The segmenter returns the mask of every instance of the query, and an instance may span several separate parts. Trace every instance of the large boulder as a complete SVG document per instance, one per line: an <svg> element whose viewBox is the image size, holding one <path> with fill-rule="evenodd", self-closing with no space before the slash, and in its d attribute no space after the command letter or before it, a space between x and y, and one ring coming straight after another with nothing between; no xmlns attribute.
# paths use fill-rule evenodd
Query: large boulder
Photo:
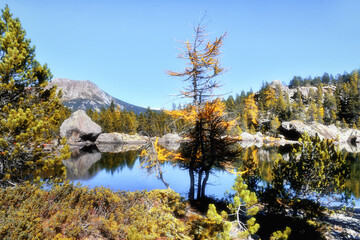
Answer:
<svg viewBox="0 0 360 240"><path fill-rule="evenodd" d="M139 135L138 134L132 135L121 133L101 133L96 140L95 144L143 144L147 143L147 138Z"/></svg>
<svg viewBox="0 0 360 240"><path fill-rule="evenodd" d="M176 133L169 133L167 134L166 134L160 138L159 137L159 142L169 143L174 142L178 142L183 140L183 138Z"/></svg>
<svg viewBox="0 0 360 240"><path fill-rule="evenodd" d="M102 131L100 126L91 120L84 110L78 110L71 115L70 118L66 119L62 124L60 128L60 137L66 137L70 143L74 143L84 141L89 141L94 142L98 136Z"/></svg>
<svg viewBox="0 0 360 240"><path fill-rule="evenodd" d="M163 137L159 138L158 143L167 149L173 151L175 151L180 148L180 145L183 140L183 138L177 134L175 133L167 133L169 134L165 134Z"/></svg>
<svg viewBox="0 0 360 240"><path fill-rule="evenodd" d="M343 130L339 136L339 143L341 144L345 143L350 144L355 146L359 145L360 141L360 131L356 129L345 129L347 130Z"/></svg>
<svg viewBox="0 0 360 240"><path fill-rule="evenodd" d="M255 141L255 137L251 134L246 132L242 132L240 135L242 141L245 142L253 142Z"/></svg>
<svg viewBox="0 0 360 240"><path fill-rule="evenodd" d="M280 127L279 130L281 134L285 136L286 139L294 140L298 140L305 132L310 136L314 136L318 135L320 139L327 139L338 140L339 136L341 133L340 132L334 125L326 126L322 124L318 123L305 124L304 122L296 120L288 122L283 122Z"/></svg>

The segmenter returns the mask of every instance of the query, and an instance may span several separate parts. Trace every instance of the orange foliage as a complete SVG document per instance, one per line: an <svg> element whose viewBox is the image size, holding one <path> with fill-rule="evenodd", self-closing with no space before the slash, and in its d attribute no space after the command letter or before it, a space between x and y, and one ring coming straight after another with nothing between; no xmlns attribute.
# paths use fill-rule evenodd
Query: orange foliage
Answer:
<svg viewBox="0 0 360 240"><path fill-rule="evenodd" d="M217 38L213 41L208 41L206 38L205 27L200 24L194 27L194 38L193 42L185 41L187 42L182 42L184 46L182 53L178 57L187 61L188 65L182 72L171 71L167 71L167 74L171 76L180 77L189 84L185 87L185 91L181 92L182 96L193 99L193 104L197 107L205 101L207 97L211 96L212 90L219 87L218 82L212 79L221 73L225 70L221 66L218 58L220 54L220 49L223 44L223 41L226 36L226 33Z"/></svg>
<svg viewBox="0 0 360 240"><path fill-rule="evenodd" d="M250 95L245 100L245 106L244 113L245 117L248 121L249 122L254 123L252 124L257 125L258 111L259 113L258 107L254 99L254 94L252 94Z"/></svg>

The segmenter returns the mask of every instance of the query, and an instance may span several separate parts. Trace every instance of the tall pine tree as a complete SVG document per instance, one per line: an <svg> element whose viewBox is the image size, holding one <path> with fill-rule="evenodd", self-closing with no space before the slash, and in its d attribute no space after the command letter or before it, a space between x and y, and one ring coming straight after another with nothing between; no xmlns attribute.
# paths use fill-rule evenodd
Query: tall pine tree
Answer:
<svg viewBox="0 0 360 240"><path fill-rule="evenodd" d="M37 179L41 177L50 179L56 176L62 177L67 173L61 161L65 158L69 157L68 151L68 147L62 148L53 142L54 136L58 129L61 116L61 106L57 97L55 88L49 89L45 88L52 76L46 65L41 65L35 58L35 47L30 45L30 40L26 38L26 34L21 25L19 19L13 17L7 5L3 11L0 20L0 132L0 186L11 186L23 181Z"/></svg>

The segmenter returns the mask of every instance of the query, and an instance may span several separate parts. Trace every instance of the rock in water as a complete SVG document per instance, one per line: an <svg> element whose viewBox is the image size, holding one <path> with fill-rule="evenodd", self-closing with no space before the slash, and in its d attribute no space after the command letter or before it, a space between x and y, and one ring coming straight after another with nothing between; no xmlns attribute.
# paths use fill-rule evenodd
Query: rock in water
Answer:
<svg viewBox="0 0 360 240"><path fill-rule="evenodd" d="M66 137L70 143L74 143L84 141L89 141L94 142L98 136L102 131L100 126L91 120L84 110L78 110L71 115L70 118L66 119L62 124L60 128L60 137Z"/></svg>
<svg viewBox="0 0 360 240"><path fill-rule="evenodd" d="M169 133L158 139L159 144L163 146L164 147L169 150L174 151L178 150L180 147L180 145L183 140L182 136L181 138L177 133Z"/></svg>
<svg viewBox="0 0 360 240"><path fill-rule="evenodd" d="M318 135L320 139L327 139L338 140L340 133L340 132L334 125L326 126L322 124L314 122L309 124L305 124L304 122L296 120L292 120L294 121L287 122L283 122L280 127L279 130L281 134L285 136L286 139L294 140L298 140L306 131L309 136L314 136Z"/></svg>
<svg viewBox="0 0 360 240"><path fill-rule="evenodd" d="M136 134L135 135L131 135L122 133L118 133L114 132L115 133L104 133L100 134L96 140L96 144L143 144L147 143L147 142L146 138Z"/></svg>
<svg viewBox="0 0 360 240"><path fill-rule="evenodd" d="M169 134L165 134L163 137L159 138L159 143L168 144L166 143L180 142L184 139L177 134L175 133L167 133Z"/></svg>

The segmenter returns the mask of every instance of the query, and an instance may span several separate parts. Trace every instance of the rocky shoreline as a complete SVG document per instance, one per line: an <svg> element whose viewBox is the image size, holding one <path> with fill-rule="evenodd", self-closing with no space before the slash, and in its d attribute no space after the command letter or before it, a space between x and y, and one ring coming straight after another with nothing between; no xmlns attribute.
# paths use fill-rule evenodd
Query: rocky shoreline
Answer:
<svg viewBox="0 0 360 240"><path fill-rule="evenodd" d="M259 132L252 134L245 132L241 133L239 139L239 144L244 148L249 147L254 145L258 147L265 145L283 146L289 144L294 144L299 143L298 140L305 132L311 136L317 136L321 139L325 139L332 140L340 149L344 149L349 152L360 152L360 131L356 129L343 129L339 128L334 125L327 126L319 123L314 122L310 124L306 124L300 121L296 120L282 123L278 130L278 138L266 136ZM68 139L68 144L75 147L95 144L101 146L105 149L110 149L104 145L119 145L123 144L138 145L143 145L149 142L149 137L137 134L111 133L102 133L101 127L90 119L83 110L78 110L71 115L71 117L64 121L60 128L60 136ZM169 149L174 150L178 149L183 138L175 133L171 133L165 135L159 139L159 143ZM115 152L120 150L114 150Z"/></svg>

